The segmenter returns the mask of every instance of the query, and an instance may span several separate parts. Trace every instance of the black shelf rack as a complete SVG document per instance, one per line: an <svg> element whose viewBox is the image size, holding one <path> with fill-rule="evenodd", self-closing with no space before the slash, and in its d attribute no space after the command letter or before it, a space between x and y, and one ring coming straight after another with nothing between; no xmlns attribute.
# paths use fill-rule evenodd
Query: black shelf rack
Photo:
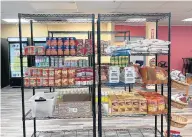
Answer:
<svg viewBox="0 0 192 137"><path fill-rule="evenodd" d="M84 23L90 23L91 25L91 32L93 37L90 39L92 39L92 43L93 53L95 52L95 25L94 21L95 19L95 15L93 14L24 14L20 13L18 14L19 24L19 29L20 49L20 53L21 73L21 79L22 77L21 84L22 105L22 115L23 133L23 137L26 137L26 123L25 125L26 120L33 120L34 126L34 132L32 136L35 137L41 136L40 133L45 134L50 132L52 136L53 135L52 131L40 131L40 132L36 130L36 118L31 117L31 110L29 110L26 114L25 111L25 107L24 92L25 88L29 88L33 89L33 95L35 95L35 89L44 89L48 88L51 92L51 88L55 89L56 88L80 88L80 86L74 86L58 87L24 87L23 63L22 59L24 55L22 55L22 28L21 19L31 20L30 21L31 39L32 45L34 44L33 39L33 23ZM96 89L95 80L95 73L93 73L93 84L88 86L81 86L82 88L88 87L92 96L92 114L93 124L92 129L83 129L87 131L91 130L93 132L89 132L90 136L96 137L96 117L95 96L95 87ZM95 68L95 54L91 54L93 55L87 56L89 60L93 64L89 64L93 69L94 72ZM60 117L56 114L52 116L54 117L42 118L37 118L38 120L59 119L66 119L62 117ZM53 36L53 34L58 33L63 33L63 31L49 31L48 33L48 37L54 37ZM31 58L34 59L35 55L33 56L32 54ZM57 55L53 55L56 56L61 57L63 56ZM86 30L85 33L90 34ZM46 55L50 58L51 55ZM89 39L89 35L87 35L88 37ZM60 131L62 132L62 128ZM72 57L74 56L69 56ZM50 65L50 60L49 63Z"/></svg>
<svg viewBox="0 0 192 137"><path fill-rule="evenodd" d="M97 25L97 44L98 48L97 52L98 56L97 60L98 68L98 77L99 75L98 82L98 136L101 137L105 137L106 136L104 131L105 129L106 128L102 126L102 119L103 115L102 110L102 104L101 99L102 95L101 93L101 89L103 86L101 79L101 57L102 55L100 50L101 48L101 31L102 33L101 26L100 28L101 23L105 23L109 22L114 23L120 23L127 24L132 23L132 24L136 23L151 22L156 22L156 38L158 38L158 25L159 21L163 20L168 19L168 41L171 41L171 13L132 13L130 14L98 14ZM168 89L168 100L167 127L167 136L170 136L171 108L171 86L170 67L170 61L171 63L170 56L171 47L169 44L169 49L168 54L160 54L162 53L156 54L152 54L146 53L147 54L140 53L136 53L129 56L155 56L156 60L156 67L157 65L157 60L158 56L163 55L167 55L168 57L168 85L167 83ZM158 131L157 126L157 115L155 115L155 127L153 130L153 134L149 134L156 137L162 136L161 137L165 136L164 135L163 126L163 116L166 114L161 114L161 126L160 131ZM129 22L128 19L134 19L132 18L141 19L134 22ZM161 93L163 96L163 83L161 86ZM109 129L112 131L116 131L117 130L113 127ZM157 93L157 85L155 85L155 90ZM139 136L145 136L143 134ZM130 92L130 87L129 90Z"/></svg>

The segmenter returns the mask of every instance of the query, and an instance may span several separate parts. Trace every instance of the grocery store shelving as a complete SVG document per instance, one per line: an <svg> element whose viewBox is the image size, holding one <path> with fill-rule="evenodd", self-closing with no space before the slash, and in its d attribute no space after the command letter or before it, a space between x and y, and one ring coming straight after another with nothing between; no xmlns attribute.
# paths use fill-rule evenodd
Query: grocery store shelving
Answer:
<svg viewBox="0 0 192 137"><path fill-rule="evenodd" d="M145 20L145 21L141 20L141 22L139 20L135 22L130 22L133 24L141 23L150 22L155 22L156 24L156 37L158 40L158 22L165 19L168 19L168 41L171 41L171 13L131 13L129 14L123 13L121 14L98 14L97 27L97 51L98 59L97 57L98 63L97 61L98 71L98 77L99 75L97 87L98 87L98 136L101 137L105 136L105 131L104 133L102 124L103 123L102 119L110 116L103 113L102 100L102 94L101 92L103 87L112 87L110 88L119 87L124 87L129 86L129 93L131 90L129 84L119 84L115 85L115 84L112 86L102 82L101 79L101 65L102 67L101 60L101 56L115 56L116 54L107 55L102 53L101 52L101 23L117 23L122 24L120 23L127 24L131 23L126 20L131 19L137 18L135 19L142 18L146 19ZM168 85L167 83L168 89L168 104L167 113L165 114L161 114L161 131L159 132L157 128L157 115L152 115L150 116L155 116L154 125L154 129L152 133L147 136L147 137L151 136L155 136L155 137L159 136L163 137L164 135L163 122L163 116L167 114L167 136L170 136L171 108L171 87L170 66L170 51L171 49L169 44L169 48L168 53L137 53L134 52L130 53L127 49L126 56L132 57L130 56L155 56L156 60L155 64L157 67L157 60L158 56L163 55L167 55L168 59ZM129 115L125 115L121 114L123 115L111 116L114 117L125 117ZM164 84L161 84L161 95L163 95L163 88ZM111 132L116 131L115 127L111 127L110 130ZM157 92L158 83L155 86L155 91ZM134 137L144 136L146 135L142 134L141 135L137 135ZM137 129L137 133L139 133L139 126ZM127 124L128 126L132 126L128 123ZM138 84L132 84L134 86ZM126 55L121 55L124 56ZM113 135L116 136L118 135ZM132 135L127 135L130 136Z"/></svg>
<svg viewBox="0 0 192 137"><path fill-rule="evenodd" d="M45 86L37 87L24 87L24 78L23 71L24 73L23 66L23 60L22 60L26 55L22 55L22 34L21 19L22 19L30 20L31 40L32 45L34 44L33 37L33 23L90 23L91 27L92 41L91 45L93 53L94 53L95 49L95 32L95 27L94 23L95 15L93 14L23 14L19 13L18 15L19 23L19 30L20 50L20 55L21 73L21 77L22 79L21 84L22 104L22 118L23 124L23 137L26 137L26 127L25 120L33 120L34 128L34 132L32 136L35 137L41 136L40 133L36 127L36 120L40 120L59 119L66 119L65 117L59 117L58 110L58 108L54 108L57 109L52 113L54 113L52 117L32 117L32 110L27 111L27 113L25 113L25 105L24 94L25 88L28 88L33 89L33 95L35 95L35 90L38 89L50 89L50 93L52 88L55 89L77 88L87 88L89 89L89 93L91 96L91 116L88 118L91 118L93 122L92 128L89 130L93 130L90 133L92 137L96 137L96 119L95 98L95 73L93 73L93 84L91 85L74 85L70 86L52 87L48 86L44 87ZM89 66L92 67L93 71L95 70L95 54L84 56L79 55L75 56L67 55L58 55L58 52L57 55L29 55L27 56L32 58L32 59L37 56L45 56L49 57L49 66L51 66L51 56L58 57L66 57L64 56L71 57L88 57L89 62ZM50 31L49 33L48 31L48 37L53 37L54 32L55 33L64 33L61 31L53 31L51 36L49 36ZM75 129L70 129L66 131L72 131ZM48 133L52 131L46 131L43 133ZM67 117L67 119L69 119L74 118L72 117ZM84 32L88 34L88 33L88 30ZM85 116L80 117L85 119ZM62 128L60 131L63 132ZM89 35L88 35L88 39L89 39ZM53 135L52 132L51 135Z"/></svg>

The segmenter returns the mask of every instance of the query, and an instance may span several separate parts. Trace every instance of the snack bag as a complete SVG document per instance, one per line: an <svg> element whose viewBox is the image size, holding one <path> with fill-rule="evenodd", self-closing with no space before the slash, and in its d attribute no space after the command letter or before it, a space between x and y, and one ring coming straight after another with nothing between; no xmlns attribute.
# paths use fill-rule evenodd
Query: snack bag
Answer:
<svg viewBox="0 0 192 137"><path fill-rule="evenodd" d="M84 44L83 43L83 39L78 39L76 40L77 50L77 55L82 56L80 55L84 55L83 51L82 51Z"/></svg>

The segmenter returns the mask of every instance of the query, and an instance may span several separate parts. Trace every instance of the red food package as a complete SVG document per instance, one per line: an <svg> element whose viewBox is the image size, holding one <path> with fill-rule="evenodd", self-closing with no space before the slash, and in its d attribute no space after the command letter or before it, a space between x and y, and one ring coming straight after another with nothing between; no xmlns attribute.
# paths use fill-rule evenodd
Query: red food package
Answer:
<svg viewBox="0 0 192 137"><path fill-rule="evenodd" d="M66 68L62 68L62 78L67 78L68 76L68 69Z"/></svg>
<svg viewBox="0 0 192 137"><path fill-rule="evenodd" d="M43 77L48 77L49 75L49 69L48 68L44 68L43 71Z"/></svg>
<svg viewBox="0 0 192 137"><path fill-rule="evenodd" d="M72 68L68 69L68 77L70 78L74 78L76 75L76 69L75 68Z"/></svg>
<svg viewBox="0 0 192 137"><path fill-rule="evenodd" d="M39 87L43 86L43 78L41 77L37 77L37 86Z"/></svg>
<svg viewBox="0 0 192 137"><path fill-rule="evenodd" d="M36 67L32 68L32 75L33 77L37 77L38 75L38 68L34 68Z"/></svg>
<svg viewBox="0 0 192 137"><path fill-rule="evenodd" d="M38 77L42 77L43 75L43 68L38 68L38 75L37 73Z"/></svg>
<svg viewBox="0 0 192 137"><path fill-rule="evenodd" d="M44 87L49 86L49 78L47 77L43 77L43 85Z"/></svg>
<svg viewBox="0 0 192 137"><path fill-rule="evenodd" d="M68 78L62 78L62 86L68 86Z"/></svg>
<svg viewBox="0 0 192 137"><path fill-rule="evenodd" d="M29 55L35 55L36 54L35 51L35 46L29 46Z"/></svg>
<svg viewBox="0 0 192 137"><path fill-rule="evenodd" d="M76 55L77 46L76 43L76 38L72 37L70 39L70 55Z"/></svg>
<svg viewBox="0 0 192 137"><path fill-rule="evenodd" d="M60 68L55 68L55 78L58 79L56 78L61 78L62 76L62 69Z"/></svg>
<svg viewBox="0 0 192 137"><path fill-rule="evenodd" d="M34 47L36 48L36 55L45 55L45 48L42 46L38 46Z"/></svg>
<svg viewBox="0 0 192 137"><path fill-rule="evenodd" d="M79 85L77 86L81 85L81 78L80 77L76 77L75 80L75 85Z"/></svg>
<svg viewBox="0 0 192 137"><path fill-rule="evenodd" d="M36 77L31 77L30 80L30 86L32 87L36 87L37 84Z"/></svg>
<svg viewBox="0 0 192 137"><path fill-rule="evenodd" d="M56 79L55 80L55 86L59 87L62 86L62 79L60 78Z"/></svg>
<svg viewBox="0 0 192 137"><path fill-rule="evenodd" d="M58 55L63 55L64 53L64 47L63 42L63 38L58 38Z"/></svg>
<svg viewBox="0 0 192 137"><path fill-rule="evenodd" d="M30 86L29 77L25 77L24 80L24 85L25 87L29 87Z"/></svg>
<svg viewBox="0 0 192 137"><path fill-rule="evenodd" d="M73 85L75 85L75 78L69 78L68 80L68 84L72 86Z"/></svg>
<svg viewBox="0 0 192 137"><path fill-rule="evenodd" d="M54 86L55 84L54 77L49 77L49 86Z"/></svg>
<svg viewBox="0 0 192 137"><path fill-rule="evenodd" d="M24 49L24 55L31 55L29 53L30 51L29 46L25 46Z"/></svg>
<svg viewBox="0 0 192 137"><path fill-rule="evenodd" d="M55 72L54 68L49 68L49 77L54 77L55 75L54 76Z"/></svg>

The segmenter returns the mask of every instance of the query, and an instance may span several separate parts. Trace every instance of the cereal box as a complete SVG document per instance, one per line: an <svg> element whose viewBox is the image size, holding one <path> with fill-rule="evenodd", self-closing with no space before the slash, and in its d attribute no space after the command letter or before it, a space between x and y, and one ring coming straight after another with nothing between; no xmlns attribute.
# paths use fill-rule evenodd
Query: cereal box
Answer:
<svg viewBox="0 0 192 137"><path fill-rule="evenodd" d="M54 77L55 75L54 76L55 72L54 68L49 68L49 77Z"/></svg>
<svg viewBox="0 0 192 137"><path fill-rule="evenodd" d="M64 53L64 49L63 38L58 38L58 55L63 55Z"/></svg>
<svg viewBox="0 0 192 137"><path fill-rule="evenodd" d="M44 68L43 71L43 77L48 77L49 75L49 69L48 68Z"/></svg>
<svg viewBox="0 0 192 137"><path fill-rule="evenodd" d="M64 55L69 55L70 50L69 52L70 49L69 44L69 38L68 37L64 37L63 39L64 49Z"/></svg>
<svg viewBox="0 0 192 137"><path fill-rule="evenodd" d="M76 55L77 46L76 43L76 38L74 37L72 37L69 39L70 43L70 55L73 55L71 56Z"/></svg>
<svg viewBox="0 0 192 137"><path fill-rule="evenodd" d="M68 80L68 84L72 86L73 85L75 85L75 78L69 78Z"/></svg>
<svg viewBox="0 0 192 137"><path fill-rule="evenodd" d="M52 38L51 41L51 55L57 55L57 38Z"/></svg>
<svg viewBox="0 0 192 137"><path fill-rule="evenodd" d="M55 78L55 86L59 87L62 86L62 79L61 78L57 78L56 80Z"/></svg>
<svg viewBox="0 0 192 137"><path fill-rule="evenodd" d="M74 78L76 75L76 69L75 68L72 68L68 69L68 77L70 78Z"/></svg>
<svg viewBox="0 0 192 137"><path fill-rule="evenodd" d="M30 80L30 86L32 87L36 87L37 83L36 81L36 77L31 77Z"/></svg>
<svg viewBox="0 0 192 137"><path fill-rule="evenodd" d="M68 78L62 78L62 86L68 86Z"/></svg>

